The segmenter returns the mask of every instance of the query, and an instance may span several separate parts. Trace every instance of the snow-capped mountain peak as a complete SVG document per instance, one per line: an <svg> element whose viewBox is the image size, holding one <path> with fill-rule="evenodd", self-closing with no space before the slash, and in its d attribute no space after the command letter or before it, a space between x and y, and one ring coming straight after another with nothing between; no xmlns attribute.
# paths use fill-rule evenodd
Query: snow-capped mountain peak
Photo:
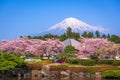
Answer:
<svg viewBox="0 0 120 80"><path fill-rule="evenodd" d="M101 32L105 31L104 30L104 28L95 26L92 26L82 21L72 17L68 18L67 18L62 21L62 22L56 24L48 29L48 31L56 30L59 31L63 30L67 30L67 29L69 26L72 30L73 31L77 32L82 31L94 31L99 30Z"/></svg>

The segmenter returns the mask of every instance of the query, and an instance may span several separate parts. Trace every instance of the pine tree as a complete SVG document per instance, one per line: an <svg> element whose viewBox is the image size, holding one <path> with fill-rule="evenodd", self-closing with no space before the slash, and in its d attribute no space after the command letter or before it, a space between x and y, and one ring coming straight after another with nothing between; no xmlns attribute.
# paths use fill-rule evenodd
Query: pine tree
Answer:
<svg viewBox="0 0 120 80"><path fill-rule="evenodd" d="M68 38L72 38L72 30L69 26L67 29L67 32L66 33Z"/></svg>
<svg viewBox="0 0 120 80"><path fill-rule="evenodd" d="M93 32L88 32L88 38L93 38L94 36Z"/></svg>
<svg viewBox="0 0 120 80"><path fill-rule="evenodd" d="M97 30L95 33L96 37L99 38L100 36L100 32Z"/></svg>
<svg viewBox="0 0 120 80"><path fill-rule="evenodd" d="M102 38L105 38L108 37L104 34L103 33Z"/></svg>
<svg viewBox="0 0 120 80"><path fill-rule="evenodd" d="M87 32L85 30L82 34L82 38L83 37L87 38L88 36Z"/></svg>

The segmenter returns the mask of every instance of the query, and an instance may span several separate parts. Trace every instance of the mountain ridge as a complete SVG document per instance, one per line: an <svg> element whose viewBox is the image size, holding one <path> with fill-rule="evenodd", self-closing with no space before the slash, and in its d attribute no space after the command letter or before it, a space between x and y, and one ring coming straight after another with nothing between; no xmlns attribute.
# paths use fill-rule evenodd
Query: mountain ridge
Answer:
<svg viewBox="0 0 120 80"><path fill-rule="evenodd" d="M38 34L41 35L48 34L49 33L53 34L58 35L62 34L66 32L68 27L70 27L72 30L72 32L78 32L79 33L85 31L93 31L94 32L98 30L100 32L104 32L105 30L105 29L101 27L95 26L90 25L82 21L77 19L78 18L69 17L71 18L67 18L56 24L47 29L47 30L40 33Z"/></svg>
<svg viewBox="0 0 120 80"><path fill-rule="evenodd" d="M77 19L78 18L69 17L71 18L67 18L60 22L54 25L48 29L48 31L55 30L55 29L62 30L67 30L68 26L69 27L74 31L78 30L83 31L88 31L93 30L94 31L99 30L100 32L104 31L104 28L95 26L92 26L82 21Z"/></svg>

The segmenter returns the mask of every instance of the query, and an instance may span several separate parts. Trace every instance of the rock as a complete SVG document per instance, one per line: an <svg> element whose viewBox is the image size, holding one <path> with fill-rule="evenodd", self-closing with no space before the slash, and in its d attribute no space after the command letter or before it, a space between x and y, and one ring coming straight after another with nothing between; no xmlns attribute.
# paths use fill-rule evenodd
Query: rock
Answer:
<svg viewBox="0 0 120 80"><path fill-rule="evenodd" d="M61 77L68 77L69 75L70 74L65 71L61 71Z"/></svg>
<svg viewBox="0 0 120 80"><path fill-rule="evenodd" d="M45 77L49 77L50 75L50 66L49 65L46 65L42 66L42 70L41 68L42 73Z"/></svg>
<svg viewBox="0 0 120 80"><path fill-rule="evenodd" d="M82 72L80 72L79 75L80 78L84 78L85 76L86 75Z"/></svg>
<svg viewBox="0 0 120 80"><path fill-rule="evenodd" d="M71 76L73 78L74 77L78 77L79 76L78 73L74 72L73 72Z"/></svg>
<svg viewBox="0 0 120 80"><path fill-rule="evenodd" d="M91 74L89 73L85 74L86 77L91 78Z"/></svg>
<svg viewBox="0 0 120 80"><path fill-rule="evenodd" d="M97 79L101 79L102 78L101 73L102 72L97 72L96 71L95 76Z"/></svg>
<svg viewBox="0 0 120 80"><path fill-rule="evenodd" d="M60 72L58 71L51 71L51 77L60 77Z"/></svg>

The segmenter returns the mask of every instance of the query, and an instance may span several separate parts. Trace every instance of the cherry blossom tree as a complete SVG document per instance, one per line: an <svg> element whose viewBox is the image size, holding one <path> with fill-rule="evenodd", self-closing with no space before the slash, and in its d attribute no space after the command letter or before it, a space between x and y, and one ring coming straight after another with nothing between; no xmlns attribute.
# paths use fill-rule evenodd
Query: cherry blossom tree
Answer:
<svg viewBox="0 0 120 80"><path fill-rule="evenodd" d="M93 54L96 53L96 51L104 46L106 46L111 43L111 41L110 43L107 39L101 38L81 38L81 43L77 45L76 44L76 49L80 50L79 51L77 55L76 56L80 58L86 58L91 57L89 56Z"/></svg>
<svg viewBox="0 0 120 80"><path fill-rule="evenodd" d="M63 51L63 46L64 46L62 42L61 42L57 39L49 39L45 41L38 39L33 39L23 38L19 38L21 39L17 39L10 41L4 41L0 42L0 50L6 52L11 52L15 54L20 56L32 54L42 56L46 55L44 56L50 56L51 54L55 54Z"/></svg>
<svg viewBox="0 0 120 80"><path fill-rule="evenodd" d="M119 52L120 54L120 44L111 43L113 44L109 44L108 46L105 46L97 50L98 55L99 53L99 58L104 58L115 59L115 57Z"/></svg>

